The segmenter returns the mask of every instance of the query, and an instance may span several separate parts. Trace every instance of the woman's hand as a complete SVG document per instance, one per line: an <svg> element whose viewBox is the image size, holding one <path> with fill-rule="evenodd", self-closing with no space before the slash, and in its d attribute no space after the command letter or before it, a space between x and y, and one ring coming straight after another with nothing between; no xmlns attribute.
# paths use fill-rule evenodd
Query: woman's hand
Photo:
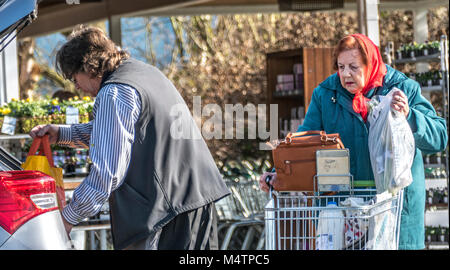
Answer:
<svg viewBox="0 0 450 270"><path fill-rule="evenodd" d="M391 105L391 107L405 115L405 117L408 117L409 113L410 109L409 111L408 99L407 96L402 92L404 91L397 91L393 93L393 95Z"/></svg>
<svg viewBox="0 0 450 270"><path fill-rule="evenodd" d="M269 172L265 172L260 178L259 183L260 189L266 192L269 192L269 187L266 182L266 178L269 176L271 176L271 179L269 183L273 186L274 182L276 179L276 173Z"/></svg>
<svg viewBox="0 0 450 270"><path fill-rule="evenodd" d="M31 130L29 134L33 139L36 137L41 137L47 134L49 135L49 143L51 144L55 144L59 137L59 126L55 125L47 124L49 125L39 125L35 127Z"/></svg>

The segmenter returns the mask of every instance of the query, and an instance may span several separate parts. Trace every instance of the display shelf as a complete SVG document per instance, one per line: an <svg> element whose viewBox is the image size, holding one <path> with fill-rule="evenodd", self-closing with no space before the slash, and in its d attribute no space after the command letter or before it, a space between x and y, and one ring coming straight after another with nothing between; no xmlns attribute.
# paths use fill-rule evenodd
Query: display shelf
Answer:
<svg viewBox="0 0 450 270"><path fill-rule="evenodd" d="M426 207L427 211L434 212L432 211L436 211L447 210L448 208L448 203L438 203L440 204L427 205Z"/></svg>
<svg viewBox="0 0 450 270"><path fill-rule="evenodd" d="M430 98L430 93L434 91L441 91L443 95L442 102L442 116L449 124L449 110L447 101L448 97L449 82L448 63L448 41L447 36L442 35L440 41L440 52L430 55L411 58L394 59L393 42L390 41L386 49L388 64L393 65L399 64L430 63L435 62L440 63L439 69L442 74L442 80L441 85L427 86L421 86L422 94L426 97ZM436 226L449 227L449 206L447 202L435 205L427 205L425 213L425 226ZM448 178L425 179L426 190L433 189L439 189L448 187ZM441 162L445 164L424 164L425 170L432 168L445 169L447 177L449 174L448 162ZM430 249L448 249L448 242L443 245L441 243L437 244L428 242L426 246ZM445 151L447 157L449 156L448 147Z"/></svg>
<svg viewBox="0 0 450 270"><path fill-rule="evenodd" d="M429 208L425 213L425 226L434 226L449 227L448 210L448 208L442 209Z"/></svg>
<svg viewBox="0 0 450 270"><path fill-rule="evenodd" d="M437 164L424 164L424 167L427 168L445 168L445 164L441 163Z"/></svg>
<svg viewBox="0 0 450 270"><path fill-rule="evenodd" d="M273 93L273 97L276 98L300 98L302 97L303 89L294 89L296 90L286 91L274 91Z"/></svg>
<svg viewBox="0 0 450 270"><path fill-rule="evenodd" d="M299 121L304 118L311 100L313 91L322 81L335 72L333 69L332 56L334 48L298 48L286 50L266 53L266 72L267 84L265 88L267 106L273 105L277 105L278 123L279 136L284 137L284 132L286 132ZM294 75L294 85L290 89L294 88L294 90L282 90L276 91L278 84L288 83L285 81L279 81L278 76L282 75ZM271 113L269 108L268 116ZM301 67L297 69L294 66Z"/></svg>
<svg viewBox="0 0 450 270"><path fill-rule="evenodd" d="M429 242L431 243L426 243L426 248L432 250L445 250L449 249L449 244L446 242Z"/></svg>
<svg viewBox="0 0 450 270"><path fill-rule="evenodd" d="M443 188L447 187L447 179L445 178L438 178L436 179L426 179L425 182L426 189L437 188Z"/></svg>
<svg viewBox="0 0 450 270"><path fill-rule="evenodd" d="M18 134L14 135L0 134L0 140L6 140L23 139L31 139L31 136L27 134Z"/></svg>
<svg viewBox="0 0 450 270"><path fill-rule="evenodd" d="M434 85L432 86L427 86L421 87L421 90L424 92L441 91L442 91L444 86L442 85Z"/></svg>
<svg viewBox="0 0 450 270"><path fill-rule="evenodd" d="M441 61L441 54L439 53L435 53L437 54L434 54L426 56L422 56L411 58L399 59L393 60L393 64L404 64L408 63L427 62L437 62Z"/></svg>

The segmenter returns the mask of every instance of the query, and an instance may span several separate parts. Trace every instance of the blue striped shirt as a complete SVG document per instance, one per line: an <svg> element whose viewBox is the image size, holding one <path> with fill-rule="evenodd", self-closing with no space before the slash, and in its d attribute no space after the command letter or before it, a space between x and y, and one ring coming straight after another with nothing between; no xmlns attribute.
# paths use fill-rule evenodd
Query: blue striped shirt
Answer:
<svg viewBox="0 0 450 270"><path fill-rule="evenodd" d="M89 154L92 164L90 173L74 191L71 202L63 209L62 215L69 223L75 225L87 217L92 216L99 212L102 206L109 198L111 193L121 185L125 176L130 162L132 146L135 138L135 130L134 126L138 119L141 109L141 103L139 93L131 86L120 84L108 84L100 90L95 100L93 111L93 120L88 123L60 127L58 145L84 148L89 147Z"/></svg>

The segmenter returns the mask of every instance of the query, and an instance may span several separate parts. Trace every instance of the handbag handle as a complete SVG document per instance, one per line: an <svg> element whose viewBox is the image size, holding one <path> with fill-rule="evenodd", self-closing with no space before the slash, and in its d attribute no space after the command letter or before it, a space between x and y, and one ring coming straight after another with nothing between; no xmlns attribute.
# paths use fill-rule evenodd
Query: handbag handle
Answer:
<svg viewBox="0 0 450 270"><path fill-rule="evenodd" d="M321 141L325 142L330 141L334 142L338 144L339 144L342 149L345 148L340 138L338 137L328 137L325 131L321 130L312 130L310 131L306 131L291 133L290 131L286 137L285 141L288 145L289 144L291 143L293 138L299 137L307 135L320 135L321 137Z"/></svg>
<svg viewBox="0 0 450 270"><path fill-rule="evenodd" d="M286 137L286 139L291 139L291 138L303 136L308 135L326 135L325 131L316 130L312 130L310 131L304 131L291 133L290 131Z"/></svg>
<svg viewBox="0 0 450 270"><path fill-rule="evenodd" d="M47 158L47 159L51 167L54 167L54 163L49 141L49 136L48 134L41 137L37 137L33 140L32 144L28 153L28 156L36 155L37 150L40 150L39 154L42 155L42 151Z"/></svg>

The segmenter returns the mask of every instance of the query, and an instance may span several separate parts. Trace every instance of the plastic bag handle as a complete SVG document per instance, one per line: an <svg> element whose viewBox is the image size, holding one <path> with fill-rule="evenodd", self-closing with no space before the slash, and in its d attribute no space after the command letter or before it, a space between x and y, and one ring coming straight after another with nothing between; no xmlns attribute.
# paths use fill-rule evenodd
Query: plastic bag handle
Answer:
<svg viewBox="0 0 450 270"><path fill-rule="evenodd" d="M37 150L40 150L39 154L42 155L42 151L47 158L47 159L51 167L54 167L54 163L52 154L49 141L49 136L48 134L41 137L37 137L33 140L32 144L28 153L28 156L36 155Z"/></svg>

